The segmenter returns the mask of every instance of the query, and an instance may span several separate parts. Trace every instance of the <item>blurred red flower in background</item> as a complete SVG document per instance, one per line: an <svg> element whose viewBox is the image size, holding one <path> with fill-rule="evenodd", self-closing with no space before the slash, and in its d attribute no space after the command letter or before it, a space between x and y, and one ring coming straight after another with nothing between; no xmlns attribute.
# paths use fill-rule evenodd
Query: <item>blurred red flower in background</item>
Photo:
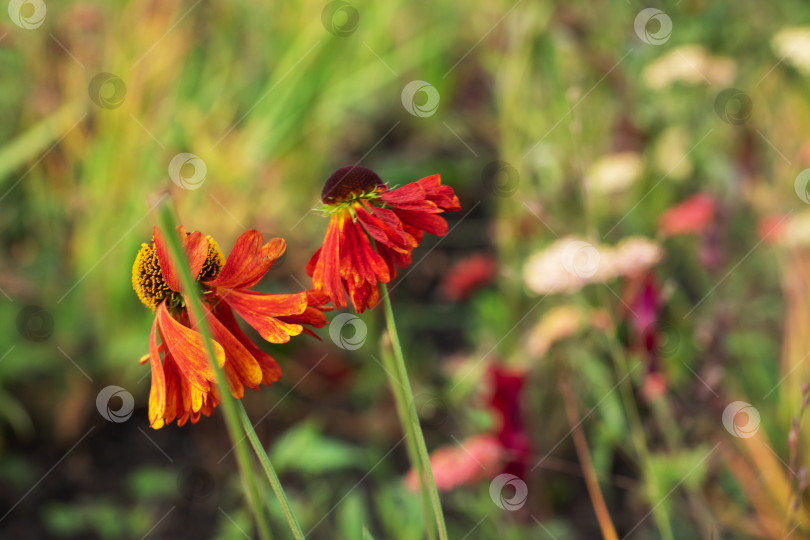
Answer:
<svg viewBox="0 0 810 540"><path fill-rule="evenodd" d="M496 363L490 369L490 377L493 390L490 402L493 409L500 417L500 425L497 433L497 437L506 456L506 462L502 472L512 474L522 479L526 478L526 470L531 453L529 437L525 429L521 405L523 389L527 379L527 374L526 370L510 369Z"/></svg>
<svg viewBox="0 0 810 540"><path fill-rule="evenodd" d="M713 198L704 194L697 194L670 208L660 216L658 225L659 231L662 235L667 236L686 234L697 234L704 231L714 218L716 209L716 204Z"/></svg>
<svg viewBox="0 0 810 540"><path fill-rule="evenodd" d="M667 389L667 380L661 370L661 342L662 338L659 320L659 314L661 303L660 293L654 274L649 272L646 277L640 281L641 286L630 302L629 318L635 341L634 347L641 352L644 361L645 371L643 386L644 395L648 400L653 401L663 395Z"/></svg>
<svg viewBox="0 0 810 540"><path fill-rule="evenodd" d="M478 253L460 260L449 269L440 287L444 297L452 301L462 301L467 299L478 289L489 284L494 280L497 270L497 261L492 255L484 253Z"/></svg>

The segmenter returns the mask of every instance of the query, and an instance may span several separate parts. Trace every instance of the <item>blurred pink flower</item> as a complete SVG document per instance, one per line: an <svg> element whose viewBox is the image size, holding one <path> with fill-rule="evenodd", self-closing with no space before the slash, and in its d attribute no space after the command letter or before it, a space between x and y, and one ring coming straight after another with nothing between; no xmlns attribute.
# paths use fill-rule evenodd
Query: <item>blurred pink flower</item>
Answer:
<svg viewBox="0 0 810 540"><path fill-rule="evenodd" d="M662 373L658 372L652 372L645 375L642 385L642 392L649 403L657 400L666 394L668 383L666 376Z"/></svg>
<svg viewBox="0 0 810 540"><path fill-rule="evenodd" d="M704 194L696 194L664 212L659 219L659 231L662 235L667 236L686 234L697 234L704 231L714 218L716 208L716 204L713 198Z"/></svg>
<svg viewBox="0 0 810 540"><path fill-rule="evenodd" d="M531 455L529 437L524 428L521 406L521 395L528 373L521 369L512 369L496 364L489 367L491 387L490 405L492 412L499 417L497 435L481 434L468 438L459 445L448 445L440 447L431 453L430 462L437 488L444 491L483 480L492 478L498 474L509 473L525 479L528 461ZM413 468L406 476L404 481L406 488L412 491L419 491L419 480Z"/></svg>
<svg viewBox="0 0 810 540"><path fill-rule="evenodd" d="M460 445L448 445L440 447L431 453L430 461L438 491L447 491L463 485L471 484L495 475L499 468L503 453L500 443L496 437L489 435L477 435L464 440ZM407 489L414 492L419 491L419 481L416 471L412 470L406 476L404 482Z"/></svg>

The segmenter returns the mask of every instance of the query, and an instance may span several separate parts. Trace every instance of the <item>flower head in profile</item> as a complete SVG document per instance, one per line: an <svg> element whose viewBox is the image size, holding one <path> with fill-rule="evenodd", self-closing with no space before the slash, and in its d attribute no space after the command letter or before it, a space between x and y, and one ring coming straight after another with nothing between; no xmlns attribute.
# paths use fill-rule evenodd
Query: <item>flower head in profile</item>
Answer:
<svg viewBox="0 0 810 540"><path fill-rule="evenodd" d="M181 226L178 231L188 264L202 291L206 321L192 320L187 309L178 269L171 259L166 240L159 229L155 228L152 243L143 243L136 257L132 273L133 288L142 302L156 313L150 336L149 353L140 362L150 361L152 376L149 409L149 424L156 429L177 419L178 425L197 422L202 415L210 416L219 400L215 372L207 357L202 335L194 329L200 324L208 324L213 338L217 364L224 368L230 393L240 400L246 387L258 389L261 384L268 385L280 379L281 371L275 360L256 346L240 329L234 311L270 343L286 343L293 336L312 331L303 326L323 327L326 323L322 305L328 300L320 292L313 291L290 294L265 294L248 290L259 282L272 265L286 250L284 239L274 238L265 244L259 231L249 230L240 236L227 260L213 239L198 232L187 233Z"/></svg>
<svg viewBox="0 0 810 540"><path fill-rule="evenodd" d="M442 184L439 175L430 176L394 189L389 189L375 172L361 166L346 166L335 171L326 182L321 195L324 211L330 219L322 246L313 256L308 265L307 273L312 277L314 288L325 293L337 308L348 307L347 296L358 313L375 306L379 299L378 283L387 283L396 276L396 267L405 268L411 264L411 254L423 237L425 232L439 236L447 234L448 226L441 214L460 210L459 201L452 188Z"/></svg>

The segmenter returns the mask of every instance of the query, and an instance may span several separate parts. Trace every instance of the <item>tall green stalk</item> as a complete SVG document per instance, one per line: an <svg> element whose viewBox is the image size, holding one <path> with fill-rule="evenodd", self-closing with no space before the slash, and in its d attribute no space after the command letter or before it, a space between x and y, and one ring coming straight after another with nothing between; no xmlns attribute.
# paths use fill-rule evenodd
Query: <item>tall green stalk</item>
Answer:
<svg viewBox="0 0 810 540"><path fill-rule="evenodd" d="M394 317L393 311L386 284L380 284L381 295L383 300L386 321L394 355L382 355L386 368L391 388L396 397L400 422L407 438L415 442L418 459L411 464L417 472L421 483L427 490L435 519L440 540L448 540L447 532L440 499L431 468L427 449L418 416Z"/></svg>
<svg viewBox="0 0 810 540"><path fill-rule="evenodd" d="M238 406L239 419L246 434L253 448L277 498L284 514L296 539L303 540L304 535L287 499L280 481L270 460L257 436L243 405L239 401Z"/></svg>
<svg viewBox="0 0 810 540"><path fill-rule="evenodd" d="M215 360L216 356L212 338L205 320L206 316L201 303L198 286L190 271L186 257L176 231L176 222L170 199L166 198L156 208L159 225L164 234L174 263L179 272L190 317L204 341L207 354L215 372L220 390L221 407L229 435L234 445L235 453L242 477L248 490L248 499L256 521L260 537L264 540L270 540L270 530L266 517L262 511L263 506L259 499L259 493L255 483L255 475L251 467L249 451L243 442L246 436L252 443L258 440L250 422L241 423L240 412L241 404L229 393L225 373ZM297 521L289 509L289 505L276 476L274 481L268 477L283 508L293 534L297 540L303 540L304 536ZM269 465L269 460L261 444L254 444L254 450L261 461L265 460ZM242 408L241 415L247 418Z"/></svg>
<svg viewBox="0 0 810 540"><path fill-rule="evenodd" d="M436 540L436 532L431 525L430 517L432 513L432 508L431 501L426 481L422 478L419 479L420 497L422 507L422 511L425 521L425 530L428 540ZM416 441L413 437L405 437L406 447L408 454L409 462L414 464L421 461L418 447ZM394 395L398 414L400 418L405 418L407 415L406 409L407 405L402 398L400 393L395 392ZM383 357L383 361L388 368L394 365L395 360L391 357L392 353L386 349L381 352Z"/></svg>

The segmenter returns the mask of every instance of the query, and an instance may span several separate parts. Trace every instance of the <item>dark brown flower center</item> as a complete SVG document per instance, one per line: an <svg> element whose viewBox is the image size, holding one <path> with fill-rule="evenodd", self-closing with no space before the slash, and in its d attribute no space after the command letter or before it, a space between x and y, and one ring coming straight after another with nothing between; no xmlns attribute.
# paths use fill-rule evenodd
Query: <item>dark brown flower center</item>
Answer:
<svg viewBox="0 0 810 540"><path fill-rule="evenodd" d="M336 170L328 179L323 189L321 199L324 204L334 204L346 201L359 196L373 192L377 186L384 184L379 176L370 169L360 166L355 165L342 167Z"/></svg>

